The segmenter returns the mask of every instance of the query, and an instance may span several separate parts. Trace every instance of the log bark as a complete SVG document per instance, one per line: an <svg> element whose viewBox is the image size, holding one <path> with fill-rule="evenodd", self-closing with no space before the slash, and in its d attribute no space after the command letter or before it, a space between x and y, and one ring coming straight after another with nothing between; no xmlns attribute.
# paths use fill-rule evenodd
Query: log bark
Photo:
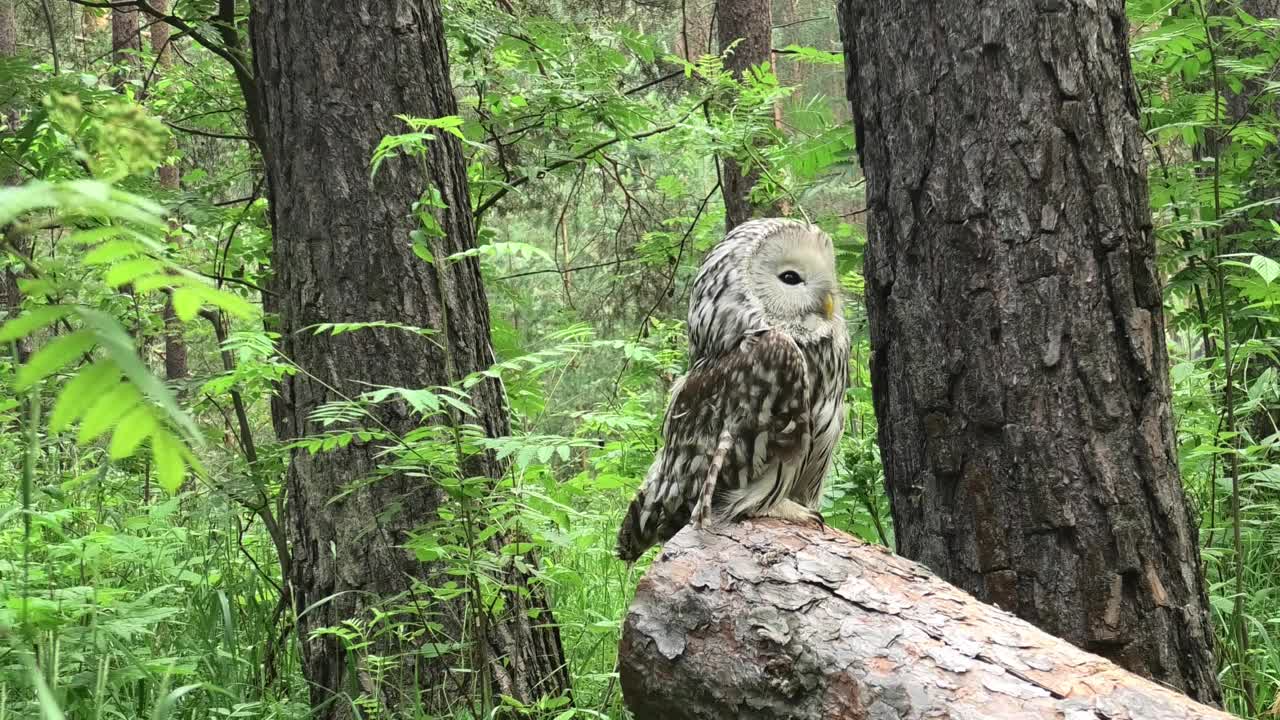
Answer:
<svg viewBox="0 0 1280 720"><path fill-rule="evenodd" d="M429 144L425 158L388 158L371 179L370 158L384 136L408 131L396 114L427 118L456 115L439 2L302 0L286 3L254 3L251 24L254 63L261 93L274 242L269 312L278 313L283 353L304 371L285 379L273 404L273 421L282 442L306 436L321 428L310 416L318 406L380 386L416 388L444 385L493 363L488 305L476 259L445 263L443 272L416 256L410 234L421 227L413 206L430 187L438 190L445 207L434 214L444 236L429 239L434 257L446 258L476 246L462 144L444 132ZM472 686L491 678L493 690L527 702L568 692L568 677L559 635L542 588L529 582L529 570L512 565L500 581L523 591L504 593L500 612L439 599L430 591L456 579L437 564L421 561L405 547L415 530L435 519L446 494L436 483L404 473L366 482L386 461L381 443L356 443L317 455L295 450L288 469L287 525L302 664L317 720L356 716L349 697L366 692L389 715L443 712L486 690ZM382 632L354 659L338 640L311 633L388 607L417 608L395 632ZM467 400L490 438L511 433L501 385L495 380L474 385ZM433 339L395 329L371 329L331 335L304 330L317 323L387 320L440 331ZM423 421L405 404L387 404L376 409L379 426L406 436ZM491 456L477 456L463 471L469 476L501 477L504 467ZM366 658L381 655L383 681L371 690ZM455 637L468 640L464 649L440 652ZM495 551L508 539L498 533L488 541Z"/></svg>
<svg viewBox="0 0 1280 720"><path fill-rule="evenodd" d="M1135 89L1128 57L1128 23L1121 0L1014 0L976 8L970 3L841 0L839 14L858 149L867 181L868 239L864 268L871 344L873 397L898 550L985 601L997 603L1047 631L1209 703L1221 699L1196 528L1180 483L1171 416L1166 338Z"/></svg>
<svg viewBox="0 0 1280 720"><path fill-rule="evenodd" d="M637 720L705 720L730 718L806 720L952 718L967 720L1153 720L1227 720L1230 716L1124 670L1104 658L1083 651L942 581L921 565L841 533L768 519L681 531L665 547L640 584L625 621L619 656L623 698Z"/></svg>

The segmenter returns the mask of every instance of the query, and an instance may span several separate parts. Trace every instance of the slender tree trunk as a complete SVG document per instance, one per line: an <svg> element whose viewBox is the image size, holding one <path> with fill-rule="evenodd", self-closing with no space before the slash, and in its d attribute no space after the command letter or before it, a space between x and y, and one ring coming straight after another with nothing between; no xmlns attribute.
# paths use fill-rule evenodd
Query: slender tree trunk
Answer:
<svg viewBox="0 0 1280 720"><path fill-rule="evenodd" d="M1267 75L1246 81L1242 93L1231 93L1227 99L1228 122L1234 125L1243 121L1247 116L1266 117L1268 113L1280 113L1280 103L1267 93L1266 78L1275 76L1277 68L1273 67ZM1258 154L1249 170L1251 184L1246 202L1263 202L1280 196L1280 144L1272 143ZM1280 253L1280 241L1266 226L1268 220L1280 221L1280 205L1273 204L1251 213L1249 218L1232 224L1226 232L1246 230L1250 224L1259 226L1256 239L1244 246L1224 248L1224 252L1253 252L1273 258ZM1267 403L1251 417L1250 430L1257 441L1280 430L1280 405ZM1280 0L1242 0L1239 8L1256 18L1273 21L1280 17ZM1244 365L1250 383L1267 369L1280 365L1265 354L1257 354ZM1214 137L1221 153L1230 142L1229 137ZM1230 8L1219 8L1218 12L1226 12ZM1262 332L1269 332L1269 328L1264 325Z"/></svg>
<svg viewBox="0 0 1280 720"><path fill-rule="evenodd" d="M5 313L5 320L14 317L21 311L22 295L18 283L18 275L14 265L17 260L11 260L0 244L0 307ZM17 55L17 25L15 0L0 0L0 57L11 58ZM3 107L4 121L10 133L16 132L20 118L18 108L14 106ZM24 338L16 343L17 361L25 363L32 350L29 338ZM16 165L4 180L4 185L19 185L23 180ZM21 245L17 250L22 253L28 253L31 249L15 234L9 240ZM9 355L9 348L0 348L0 355Z"/></svg>
<svg viewBox="0 0 1280 720"><path fill-rule="evenodd" d="M17 55L17 37L16 0L1 0L0 5L0 57L11 58ZM16 116L12 108L5 108L6 119L9 123L12 131L12 119Z"/></svg>
<svg viewBox="0 0 1280 720"><path fill-rule="evenodd" d="M902 3L895 0L841 0L839 12L858 147L866 177L869 212L865 276L872 345L873 396L899 552L923 562L945 579L1082 647L1208 703L1220 700L1196 532L1179 481L1170 413L1165 332L1123 6L1120 0L1041 2L1019 0L978 7L965 3Z"/></svg>
<svg viewBox="0 0 1280 720"><path fill-rule="evenodd" d="M709 46L714 19L712 12L712 6L699 1L681 0L679 7L681 13L675 39L676 53L689 62L697 62L700 57L711 52Z"/></svg>
<svg viewBox="0 0 1280 720"><path fill-rule="evenodd" d="M166 378L171 381L185 378L188 374L187 350L182 333L182 327L177 317L170 297L166 299L163 311L164 326L164 361ZM171 35L168 23L157 21L150 25L150 39L152 51L157 57L155 75L151 82L155 82L169 71L172 63ZM179 168L173 164L166 164L157 169L158 183L162 192L168 195L175 195L180 187ZM169 0L152 0L152 5L160 14L167 13ZM168 241L178 243L178 234L171 234ZM176 228L176 221L171 221L171 230Z"/></svg>
<svg viewBox="0 0 1280 720"><path fill-rule="evenodd" d="M462 145L444 132L430 145L426 160L391 158L371 180L370 157L384 135L407 131L395 114L435 118L456 114L440 11L436 1L360 0L344 2L255 3L251 28L257 81L260 85L275 238L273 311L278 312L284 353L303 370L283 383L273 411L278 436L285 442L320 430L308 417L317 407L378 385L417 388L450 383L449 368L462 375L492 364L487 303L476 260L447 263L442 276L415 255L409 234L420 227L411 208L425 190L437 188L446 207L435 214L445 235L433 241L438 259L475 247ZM352 710L339 693L374 695L386 708L410 710L420 702L433 712L466 702L476 678L491 676L494 690L526 701L568 690L559 638L539 586L528 586L529 596L506 593L503 614L463 621L475 609L430 596L429 588L453 580L404 549L412 531L435 518L444 492L429 480L397 474L366 482L379 467L380 445L358 442L320 455L296 451L289 466L287 524L293 554L291 575L305 674L319 718L346 717ZM408 624L393 633L384 625L371 646L349 655L333 637L312 634L351 619L369 623L372 607L415 609L395 618ZM469 401L487 435L509 435L504 395L496 380L473 386ZM442 331L433 339L398 330L373 329L328 336L304 330L317 322L388 320ZM383 404L376 412L380 424L403 436L418 424L406 406ZM471 657L439 649L462 637L464 627L483 636L469 637ZM391 662L380 687L370 687L375 668L364 661L374 654ZM490 457L479 457L468 472L498 477L503 468ZM528 576L508 566L504 583L526 585Z"/></svg>
<svg viewBox="0 0 1280 720"><path fill-rule="evenodd" d="M120 90L124 84L137 75L138 54L141 50L140 20L141 12L135 7L116 7L111 10L112 47L112 61L116 68L111 75L110 82L113 87Z"/></svg>
<svg viewBox="0 0 1280 720"><path fill-rule="evenodd" d="M772 15L770 0L723 0L716 3L716 29L719 46L722 53L733 43L740 40L725 60L725 68L740 78L749 72L750 68L771 61ZM751 218L754 210L750 197L752 189L759 178L759 171L752 170L744 174L741 164L735 158L727 157L723 159L721 184L725 207L725 230L730 230Z"/></svg>

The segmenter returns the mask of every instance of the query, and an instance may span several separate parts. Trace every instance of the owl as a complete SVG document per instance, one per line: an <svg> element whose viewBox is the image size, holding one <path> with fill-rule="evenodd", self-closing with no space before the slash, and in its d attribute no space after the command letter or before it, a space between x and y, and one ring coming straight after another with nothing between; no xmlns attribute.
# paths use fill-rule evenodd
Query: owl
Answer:
<svg viewBox="0 0 1280 720"><path fill-rule="evenodd" d="M618 534L616 555L631 562L656 543L666 541L692 520L700 527L710 517L723 521L759 515L822 523L819 506L824 482L844 427L844 398L848 377L849 346L831 238L814 226L791 220L763 218L738 225L708 253L695 279L688 312L689 371L674 382L662 430L664 442L626 514Z"/></svg>

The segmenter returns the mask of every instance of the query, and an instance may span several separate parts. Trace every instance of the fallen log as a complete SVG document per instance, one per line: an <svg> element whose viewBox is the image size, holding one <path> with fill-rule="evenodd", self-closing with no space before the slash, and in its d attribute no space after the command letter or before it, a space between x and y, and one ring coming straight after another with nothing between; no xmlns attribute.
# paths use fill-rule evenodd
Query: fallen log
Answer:
<svg viewBox="0 0 1280 720"><path fill-rule="evenodd" d="M667 544L639 585L625 621L619 655L624 702L638 720L817 719L868 720L946 718L961 720L1151 720L1228 719L1232 717L1124 670L1105 659L1083 651L940 580L921 565L843 534L766 519L682 531Z"/></svg>

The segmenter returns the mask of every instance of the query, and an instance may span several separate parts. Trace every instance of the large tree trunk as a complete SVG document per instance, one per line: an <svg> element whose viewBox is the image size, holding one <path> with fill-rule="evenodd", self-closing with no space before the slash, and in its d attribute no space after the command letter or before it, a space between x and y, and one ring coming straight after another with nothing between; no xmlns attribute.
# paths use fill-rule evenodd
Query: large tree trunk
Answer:
<svg viewBox="0 0 1280 720"><path fill-rule="evenodd" d="M431 145L425 161L393 157L370 178L371 153L385 135L407 131L395 114L435 118L455 114L441 17L437 2L300 0L255 4L251 33L265 116L267 162L275 237L273 310L278 312L284 353L304 371L286 380L273 410L278 436L287 441L319 430L307 417L319 406L379 385L418 388L450 383L449 365L460 375L492 365L488 308L476 260L448 263L443 277L414 254L409 234L420 227L411 208L425 190L435 186L447 207L436 215L445 235L434 242L437 259L474 247L474 233L461 145L444 132ZM375 700L391 710L464 704L476 678L493 677L493 689L526 701L568 689L558 634L536 585L528 599L508 593L503 615L485 619L484 636L467 655L434 651L464 634L461 617L473 609L427 597L420 587L446 582L439 567L420 562L404 548L411 531L434 519L444 492L423 478L394 475L365 483L379 466L379 445L358 442L323 454L294 453L288 473L288 528L292 550L291 583L297 610L304 669L318 717L345 717L352 709L338 694L370 694L368 655L394 659ZM314 631L354 618L368 620L371 606L417 607L423 615L399 616L408 624L349 657L332 637L312 637ZM490 437L510 433L500 384L492 380L473 387L470 402ZM399 330L373 329L328 336L303 330L314 323L386 320L448 332L431 339ZM383 404L377 411L379 423L402 436L418 424L407 407ZM502 468L484 456L466 470L497 476ZM512 567L504 581L521 586L527 577Z"/></svg>
<svg viewBox="0 0 1280 720"><path fill-rule="evenodd" d="M1210 703L1220 699L1194 521L1188 510L1179 481L1170 413L1166 341L1133 83L1127 53L1127 24L1121 0L1049 2L1009 1L979 8L963 3L842 0L839 12L859 152L867 180L869 215L865 275L872 348L873 396L899 552L928 565L943 578L1080 646Z"/></svg>
<svg viewBox="0 0 1280 720"><path fill-rule="evenodd" d="M182 326L176 315L171 297L167 297L163 310L164 330L164 361L166 378L171 381L184 378L188 375L187 351L182 332ZM168 23L154 20L150 27L150 39L152 51L157 57L154 82L168 72L171 65L173 52L169 47L171 35ZM173 164L166 164L157 169L158 184L163 192L169 195L177 194L180 184L179 168ZM160 15L168 11L168 0L152 0L151 4ZM169 238L170 242L178 242L176 233Z"/></svg>
<svg viewBox="0 0 1280 720"><path fill-rule="evenodd" d="M720 50L723 54L731 43L741 40L725 59L724 67L740 79L752 67L771 61L772 13L770 0L728 0L716 3L716 31ZM750 194L759 177L759 170L752 170L744 174L740 163L731 156L723 159L721 183L725 209L725 225L727 231L750 219L754 213Z"/></svg>
<svg viewBox="0 0 1280 720"><path fill-rule="evenodd" d="M921 566L836 531L823 531L771 519L710 527L704 533L688 527L669 542L641 582L626 618L619 654L621 684L627 705L638 720L721 720L728 717L761 720L867 720L872 718L986 720L1229 720L1229 716L1141 678L1048 634L941 581Z"/></svg>

